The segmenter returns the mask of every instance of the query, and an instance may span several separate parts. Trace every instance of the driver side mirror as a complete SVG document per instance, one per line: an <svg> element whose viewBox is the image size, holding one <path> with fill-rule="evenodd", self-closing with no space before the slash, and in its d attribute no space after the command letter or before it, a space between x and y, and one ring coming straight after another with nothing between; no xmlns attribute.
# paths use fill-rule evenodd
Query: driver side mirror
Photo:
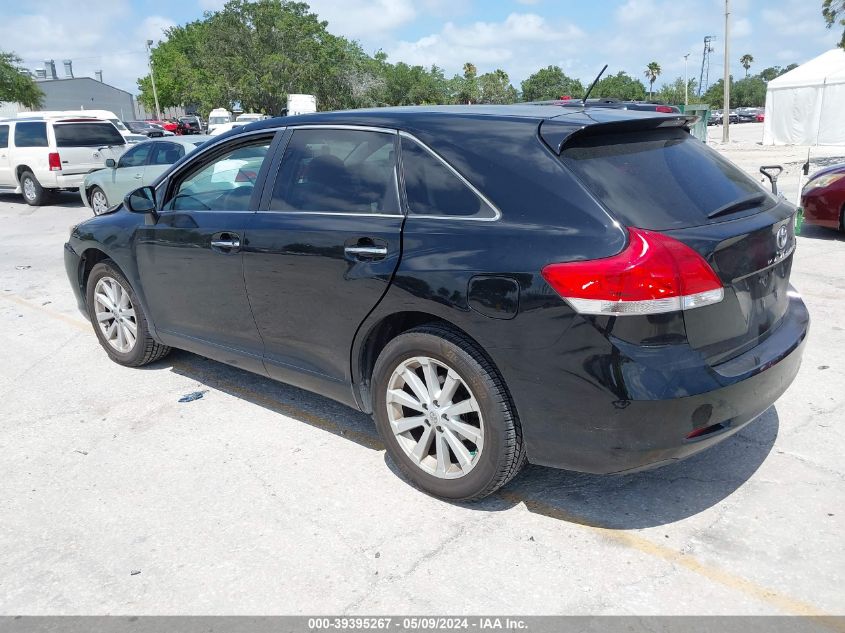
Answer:
<svg viewBox="0 0 845 633"><path fill-rule="evenodd" d="M124 206L131 212L136 213L151 214L155 215L156 209L155 196L155 192L151 186L145 186L134 190L124 197Z"/></svg>
<svg viewBox="0 0 845 633"><path fill-rule="evenodd" d="M107 158L105 162L105 166L108 168L114 169L115 168L117 163L116 162L113 158Z"/></svg>

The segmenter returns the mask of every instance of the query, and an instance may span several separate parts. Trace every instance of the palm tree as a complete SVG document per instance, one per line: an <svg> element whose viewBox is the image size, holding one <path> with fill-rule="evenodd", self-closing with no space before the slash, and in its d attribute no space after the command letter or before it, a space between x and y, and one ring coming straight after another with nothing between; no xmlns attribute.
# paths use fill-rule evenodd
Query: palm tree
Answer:
<svg viewBox="0 0 845 633"><path fill-rule="evenodd" d="M653 85L656 80L662 72L660 65L656 62L652 60L647 66L645 73L645 77L649 80L650 86L650 98L653 98Z"/></svg>
<svg viewBox="0 0 845 633"><path fill-rule="evenodd" d="M745 76L747 79L750 66L753 64L754 60L753 56L750 54L744 54L740 59L740 64L744 67L745 71Z"/></svg>

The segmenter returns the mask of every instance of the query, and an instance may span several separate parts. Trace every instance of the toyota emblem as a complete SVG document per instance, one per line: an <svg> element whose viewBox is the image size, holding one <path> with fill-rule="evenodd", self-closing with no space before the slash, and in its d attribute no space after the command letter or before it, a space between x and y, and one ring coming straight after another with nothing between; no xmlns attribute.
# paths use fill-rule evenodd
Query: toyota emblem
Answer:
<svg viewBox="0 0 845 633"><path fill-rule="evenodd" d="M786 225L782 225L779 229L776 235L776 242L778 250L782 250L786 247L788 240L788 231Z"/></svg>

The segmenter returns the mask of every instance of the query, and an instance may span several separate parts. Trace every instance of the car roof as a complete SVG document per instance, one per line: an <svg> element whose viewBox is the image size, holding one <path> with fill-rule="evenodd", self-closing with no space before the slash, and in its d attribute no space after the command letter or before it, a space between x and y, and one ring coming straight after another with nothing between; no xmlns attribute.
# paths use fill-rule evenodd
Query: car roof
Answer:
<svg viewBox="0 0 845 633"><path fill-rule="evenodd" d="M214 137L221 140L258 130L301 125L353 125L382 127L442 138L444 134L454 136L453 141L460 143L457 136L464 136L467 141L478 138L479 134L492 138L498 136L501 126L485 125L496 121L524 124L535 129L542 127L541 135L550 146L558 151L572 134L594 126L608 126L618 129L636 126L650 127L686 125L698 118L676 113L667 113L610 108L585 106L579 107L525 103L509 105L406 106L323 112L275 118L252 122Z"/></svg>
<svg viewBox="0 0 845 633"><path fill-rule="evenodd" d="M437 106L406 106L322 112L268 119L251 123L237 130L241 132L292 125L321 124L381 125L398 129L413 128L425 128L447 117L477 119L515 118L539 123L544 120L565 118L567 123L586 126L623 120L662 118L677 118L677 113L663 113L648 111L638 111L586 106L576 107L551 104L516 104L512 105L459 105Z"/></svg>

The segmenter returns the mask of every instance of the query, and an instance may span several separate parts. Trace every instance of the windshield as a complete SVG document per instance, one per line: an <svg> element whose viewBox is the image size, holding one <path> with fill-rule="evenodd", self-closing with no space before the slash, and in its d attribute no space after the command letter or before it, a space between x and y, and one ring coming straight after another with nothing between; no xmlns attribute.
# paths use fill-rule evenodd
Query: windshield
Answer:
<svg viewBox="0 0 845 633"><path fill-rule="evenodd" d="M562 151L561 159L605 206L629 226L655 230L663 230L701 225L716 221L708 217L714 211L755 194L765 194L765 190L736 166L682 129L665 129L622 134L588 136L574 141ZM774 203L772 196L764 195L761 204L744 210L743 215L750 215Z"/></svg>
<svg viewBox="0 0 845 633"><path fill-rule="evenodd" d="M213 117L210 117L208 122L211 125L221 124L230 122L230 118L226 116L217 116Z"/></svg>
<svg viewBox="0 0 845 633"><path fill-rule="evenodd" d="M120 120L115 118L116 119L109 119L110 122L113 123L115 127L119 130L124 131L129 131L126 127Z"/></svg>

